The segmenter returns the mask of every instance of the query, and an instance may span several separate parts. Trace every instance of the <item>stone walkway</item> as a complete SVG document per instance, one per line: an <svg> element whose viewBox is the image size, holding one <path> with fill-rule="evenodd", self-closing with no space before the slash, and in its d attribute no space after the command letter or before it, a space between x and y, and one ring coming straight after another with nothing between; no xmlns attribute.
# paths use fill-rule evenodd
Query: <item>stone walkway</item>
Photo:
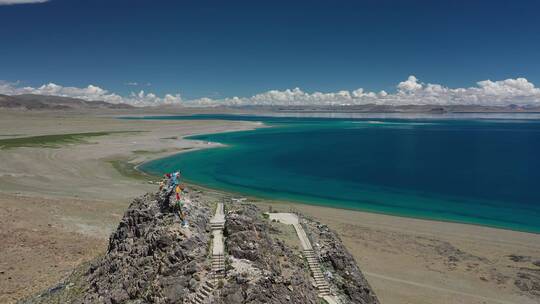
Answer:
<svg viewBox="0 0 540 304"><path fill-rule="evenodd" d="M320 297L330 304L339 304L338 298L331 294L329 286L321 270L321 267L318 259L307 236L296 215L291 213L268 213L270 220L275 220L284 224L293 225L295 229L303 249L304 256L306 257L308 264L313 276Z"/></svg>
<svg viewBox="0 0 540 304"><path fill-rule="evenodd" d="M225 274L224 244L223 230L225 225L225 219L223 203L218 203L214 217L210 220L210 224L213 237L212 246L212 279L204 282L198 290L195 296L191 301L192 304L203 304L211 296L216 286L217 281L223 278Z"/></svg>
<svg viewBox="0 0 540 304"><path fill-rule="evenodd" d="M213 236L212 257L212 270L214 274L216 279L224 278L225 267L224 258L224 243L223 230L225 225L225 221L224 208L223 203L218 203L214 217L210 221L211 228Z"/></svg>
<svg viewBox="0 0 540 304"><path fill-rule="evenodd" d="M210 221L213 237L213 242L212 255L223 255L224 253L223 231L225 223L225 219L223 207L223 203L218 203L214 217Z"/></svg>

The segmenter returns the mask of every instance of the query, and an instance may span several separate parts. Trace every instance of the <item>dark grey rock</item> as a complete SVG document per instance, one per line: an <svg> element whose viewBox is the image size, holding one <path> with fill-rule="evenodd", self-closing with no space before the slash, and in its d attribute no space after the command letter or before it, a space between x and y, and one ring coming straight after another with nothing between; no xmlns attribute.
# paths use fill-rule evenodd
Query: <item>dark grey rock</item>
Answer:
<svg viewBox="0 0 540 304"><path fill-rule="evenodd" d="M28 299L22 303L65 303L80 304L101 303L110 304L183 303L194 296L198 288L209 279L210 261L208 257L208 246L209 242L208 223L211 216L209 205L198 198L191 197L192 203L189 208L190 224L189 233L179 227L180 223L171 209L166 195L148 194L134 200L125 213L116 230L111 236L106 254L89 264L81 266L64 282L35 297ZM275 304L282 303L321 304L305 261L275 236L277 230L262 216L262 212L253 204L227 205L227 221L224 232L226 239L225 247L229 258L226 264L228 271L223 281L218 284L219 293L215 293L212 303L223 304L245 303L249 304L262 303ZM326 225L316 230L309 229L311 235L317 234L318 241L324 244L322 252L332 269L332 276L339 279L338 287L350 303L379 303L353 260L335 234L327 230ZM243 263L249 264L253 271L236 271L230 263L232 259L242 259Z"/></svg>
<svg viewBox="0 0 540 304"><path fill-rule="evenodd" d="M346 303L373 304L380 303L369 284L360 270L353 256L347 250L336 233L328 228L327 226L308 218L303 218L302 223L311 242L315 251L321 259L326 272L328 273L327 278L330 283L341 295L342 301Z"/></svg>

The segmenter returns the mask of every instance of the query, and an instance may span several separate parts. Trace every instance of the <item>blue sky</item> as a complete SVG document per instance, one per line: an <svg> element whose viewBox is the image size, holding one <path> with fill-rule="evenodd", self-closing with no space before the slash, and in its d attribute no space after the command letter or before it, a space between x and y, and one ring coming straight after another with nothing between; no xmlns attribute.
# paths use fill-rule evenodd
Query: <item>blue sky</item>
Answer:
<svg viewBox="0 0 540 304"><path fill-rule="evenodd" d="M470 87L482 80L499 80L522 77L533 83L540 84L540 1L435 1L397 1L381 0L359 1L219 1L53 0L45 3L0 6L0 80L27 86L37 86L51 82L64 86L85 87L91 84L122 95L142 89L160 94L179 92L184 98L250 96L261 92L299 87L306 91L334 92L362 88L369 91L395 91L397 83L412 75L426 82L443 84L449 87Z"/></svg>

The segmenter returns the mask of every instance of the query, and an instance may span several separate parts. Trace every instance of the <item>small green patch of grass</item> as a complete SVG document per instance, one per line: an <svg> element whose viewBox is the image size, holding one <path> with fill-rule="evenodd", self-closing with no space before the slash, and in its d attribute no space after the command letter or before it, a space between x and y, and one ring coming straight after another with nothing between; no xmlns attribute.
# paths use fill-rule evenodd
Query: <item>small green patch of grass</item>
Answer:
<svg viewBox="0 0 540 304"><path fill-rule="evenodd" d="M154 180L156 177L145 173L136 169L134 164L133 164L129 162L125 159L115 159L107 161L120 173L120 174L126 177L135 179L148 181L149 180Z"/></svg>
<svg viewBox="0 0 540 304"><path fill-rule="evenodd" d="M117 132L98 132L78 133L64 134L46 135L25 137L2 139L0 139L0 149L9 149L21 147L34 147L53 148L57 148L63 145L70 144L87 143L86 138L95 137L121 133L138 133L138 131L119 131Z"/></svg>
<svg viewBox="0 0 540 304"><path fill-rule="evenodd" d="M173 149L175 150L169 149L162 149L153 151L147 150L135 150L131 152L135 154L138 155L147 155L158 154L167 152L172 151L180 151L189 150L193 148L187 147L183 147L185 148Z"/></svg>

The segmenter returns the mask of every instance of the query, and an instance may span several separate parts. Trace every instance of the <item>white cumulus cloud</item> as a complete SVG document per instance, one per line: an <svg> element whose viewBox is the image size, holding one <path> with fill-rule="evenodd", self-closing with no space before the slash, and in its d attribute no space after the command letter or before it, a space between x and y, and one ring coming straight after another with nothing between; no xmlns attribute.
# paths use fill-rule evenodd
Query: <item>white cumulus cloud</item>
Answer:
<svg viewBox="0 0 540 304"><path fill-rule="evenodd" d="M397 86L400 91L407 92L412 92L418 90L422 88L422 86L419 82L418 84L418 80L414 75L410 75L407 80L399 83L398 86Z"/></svg>
<svg viewBox="0 0 540 304"><path fill-rule="evenodd" d="M280 90L271 90L248 97L211 98L207 97L184 101L179 93L160 95L142 90L123 96L94 85L89 85L85 87L67 87L52 83L47 84L37 87L22 86L18 83L0 82L0 94L10 95L29 94L53 95L91 100L100 100L112 103L125 103L137 106L149 106L169 104L179 104L189 106L221 106L272 105L296 106L303 105L360 105L364 104L399 105L483 105L488 106L493 105L502 106L511 104L540 106L540 89L524 78L518 78L494 81L490 80L477 81L476 86L464 88L452 88L439 84L423 83L412 74L405 80L397 84L394 93L384 91L372 92L359 88L351 91L343 90L335 92L306 92L299 88Z"/></svg>
<svg viewBox="0 0 540 304"><path fill-rule="evenodd" d="M281 90L272 90L249 97L238 97L219 99L211 99L207 98L187 101L187 105L317 105L351 105L374 104L399 105L491 105L503 106L511 104L540 106L540 89L524 78L509 79L497 81L486 80L477 82L477 86L465 88L450 88L440 84L422 83L416 76L412 75L405 80L397 84L395 93L389 93L385 91L375 92L370 92L360 88L350 91L345 90L327 93L319 92L308 93L298 88Z"/></svg>
<svg viewBox="0 0 540 304"><path fill-rule="evenodd" d="M23 4L42 3L49 2L49 0L0 0L0 5L10 5Z"/></svg>

